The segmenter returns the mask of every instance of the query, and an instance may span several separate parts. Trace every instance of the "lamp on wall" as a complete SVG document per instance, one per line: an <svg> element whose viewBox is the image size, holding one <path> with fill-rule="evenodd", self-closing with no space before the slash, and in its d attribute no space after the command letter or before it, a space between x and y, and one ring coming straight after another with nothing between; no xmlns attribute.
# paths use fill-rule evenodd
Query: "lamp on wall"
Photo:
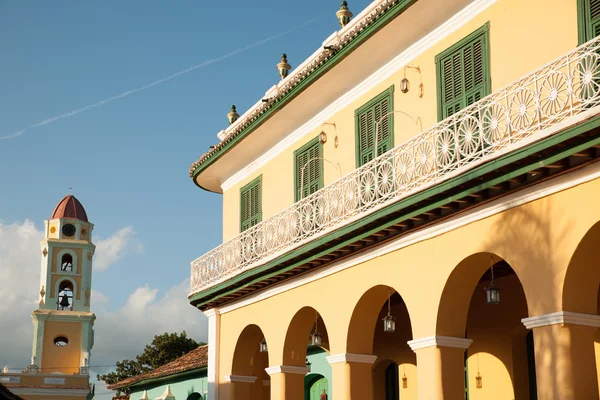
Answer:
<svg viewBox="0 0 600 400"><path fill-rule="evenodd" d="M495 284L494 277L494 271L493 256L490 256L491 268L491 282L489 286L485 288L486 292L487 304L500 304L500 288Z"/></svg>
<svg viewBox="0 0 600 400"><path fill-rule="evenodd" d="M408 79L406 77L406 69L413 69L419 72L421 82L419 86L419 93L418 91L419 98L422 98L424 94L424 86L422 82L422 76L421 72L420 67L416 67L408 65L404 67L404 77L401 81L400 84L400 88L402 93L407 93L410 89L410 83Z"/></svg>
<svg viewBox="0 0 600 400"><path fill-rule="evenodd" d="M259 344L259 348L261 353L265 353L268 352L268 349L266 341L264 337L263 338Z"/></svg>
<svg viewBox="0 0 600 400"><path fill-rule="evenodd" d="M395 319L396 318L391 315L391 288L388 288L388 311L387 315L383 318L384 326L384 332L391 332L391 333L395 332Z"/></svg>
<svg viewBox="0 0 600 400"><path fill-rule="evenodd" d="M335 123L324 122L321 127L321 131L319 135L319 141L321 144L325 144L327 141L327 135L324 130L324 126L327 125L332 125L335 129L336 125ZM337 134L336 137L336 142L335 140L336 146L334 147L337 147Z"/></svg>
<svg viewBox="0 0 600 400"><path fill-rule="evenodd" d="M311 344L314 346L321 346L322 342L322 337L320 333L318 331L318 314L315 310L315 316L316 320L315 325L315 329L311 336Z"/></svg>

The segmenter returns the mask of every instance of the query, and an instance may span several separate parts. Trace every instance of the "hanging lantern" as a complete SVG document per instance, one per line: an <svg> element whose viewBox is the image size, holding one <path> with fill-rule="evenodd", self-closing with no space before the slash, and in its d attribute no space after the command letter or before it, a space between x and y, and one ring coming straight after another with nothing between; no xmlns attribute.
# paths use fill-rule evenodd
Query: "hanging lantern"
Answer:
<svg viewBox="0 0 600 400"><path fill-rule="evenodd" d="M287 60L287 56L284 52L281 57L280 63L277 64L277 68L279 72L281 79L284 79L288 74L291 69L291 65L290 65Z"/></svg>
<svg viewBox="0 0 600 400"><path fill-rule="evenodd" d="M233 124L239 117L239 115L236 111L236 106L234 105L232 105L230 111L227 115L228 120L229 122L229 124Z"/></svg>
<svg viewBox="0 0 600 400"><path fill-rule="evenodd" d="M495 284L494 277L494 271L493 260L491 256L491 282L489 286L484 290L486 290L487 304L500 304L500 288Z"/></svg>
<svg viewBox="0 0 600 400"><path fill-rule="evenodd" d="M336 12L336 16L341 26L343 27L348 24L348 23L353 15L353 13L348 9L348 5L346 1L342 1L340 9Z"/></svg>
<svg viewBox="0 0 600 400"><path fill-rule="evenodd" d="M265 338L264 338L260 341L259 346L261 354L262 353L264 353L268 352L267 344Z"/></svg>
<svg viewBox="0 0 600 400"><path fill-rule="evenodd" d="M481 389L482 387L482 378L478 372L477 376L476 377L476 387L477 389Z"/></svg>
<svg viewBox="0 0 600 400"><path fill-rule="evenodd" d="M395 332L395 319L396 318L391 315L391 289L388 289L388 311L387 315L383 318L384 326L384 332Z"/></svg>
<svg viewBox="0 0 600 400"><path fill-rule="evenodd" d="M409 80L405 77L401 80L400 84L400 88L402 93L407 93L410 89L410 84Z"/></svg>
<svg viewBox="0 0 600 400"><path fill-rule="evenodd" d="M405 374L404 374L402 378L402 386L405 390L408 386L407 383L407 378Z"/></svg>
<svg viewBox="0 0 600 400"><path fill-rule="evenodd" d="M322 343L322 339L321 335L318 331L318 313L316 313L316 317L315 328L314 332L311 335L311 342L312 346L316 346L320 347Z"/></svg>

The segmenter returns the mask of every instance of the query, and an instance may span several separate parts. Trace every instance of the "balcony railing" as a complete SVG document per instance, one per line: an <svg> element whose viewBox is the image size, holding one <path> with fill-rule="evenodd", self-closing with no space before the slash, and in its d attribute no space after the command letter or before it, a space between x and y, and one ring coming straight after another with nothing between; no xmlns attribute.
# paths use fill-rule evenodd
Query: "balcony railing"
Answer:
<svg viewBox="0 0 600 400"><path fill-rule="evenodd" d="M596 38L442 121L416 136L268 219L263 221L195 260L191 264L191 294L196 293L264 263L395 202L417 192L439 183L508 152L556 132L560 122L583 113L600 104L600 38Z"/></svg>

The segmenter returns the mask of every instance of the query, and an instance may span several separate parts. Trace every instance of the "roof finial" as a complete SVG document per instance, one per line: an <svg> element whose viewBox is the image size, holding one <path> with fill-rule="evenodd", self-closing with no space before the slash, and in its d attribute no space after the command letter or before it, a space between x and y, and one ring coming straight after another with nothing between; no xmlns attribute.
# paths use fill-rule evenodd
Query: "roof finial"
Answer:
<svg viewBox="0 0 600 400"><path fill-rule="evenodd" d="M348 5L346 1L342 1L340 9L336 12L336 15L338 19L341 26L343 27L348 24L348 23L353 15L353 13L348 9Z"/></svg>
<svg viewBox="0 0 600 400"><path fill-rule="evenodd" d="M228 120L230 125L234 123L239 117L239 115L236 110L236 106L234 105L232 105L230 111L227 115Z"/></svg>
<svg viewBox="0 0 600 400"><path fill-rule="evenodd" d="M69 190L68 194L71 195L72 186L70 185L69 184L68 190Z"/></svg>
<svg viewBox="0 0 600 400"><path fill-rule="evenodd" d="M277 68L279 72L281 79L284 79L288 74L291 69L291 67L287 60L287 56L284 52L281 57L280 63L277 64Z"/></svg>

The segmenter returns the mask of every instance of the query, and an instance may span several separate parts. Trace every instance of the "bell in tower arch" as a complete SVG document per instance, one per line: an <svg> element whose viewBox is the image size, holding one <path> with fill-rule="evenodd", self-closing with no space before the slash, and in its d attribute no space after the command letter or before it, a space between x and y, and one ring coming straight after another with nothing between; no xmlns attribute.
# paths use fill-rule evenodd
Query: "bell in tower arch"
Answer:
<svg viewBox="0 0 600 400"><path fill-rule="evenodd" d="M68 308L70 304L69 305L69 300L67 294L63 294L63 295L59 304L60 305L62 309L64 309Z"/></svg>

